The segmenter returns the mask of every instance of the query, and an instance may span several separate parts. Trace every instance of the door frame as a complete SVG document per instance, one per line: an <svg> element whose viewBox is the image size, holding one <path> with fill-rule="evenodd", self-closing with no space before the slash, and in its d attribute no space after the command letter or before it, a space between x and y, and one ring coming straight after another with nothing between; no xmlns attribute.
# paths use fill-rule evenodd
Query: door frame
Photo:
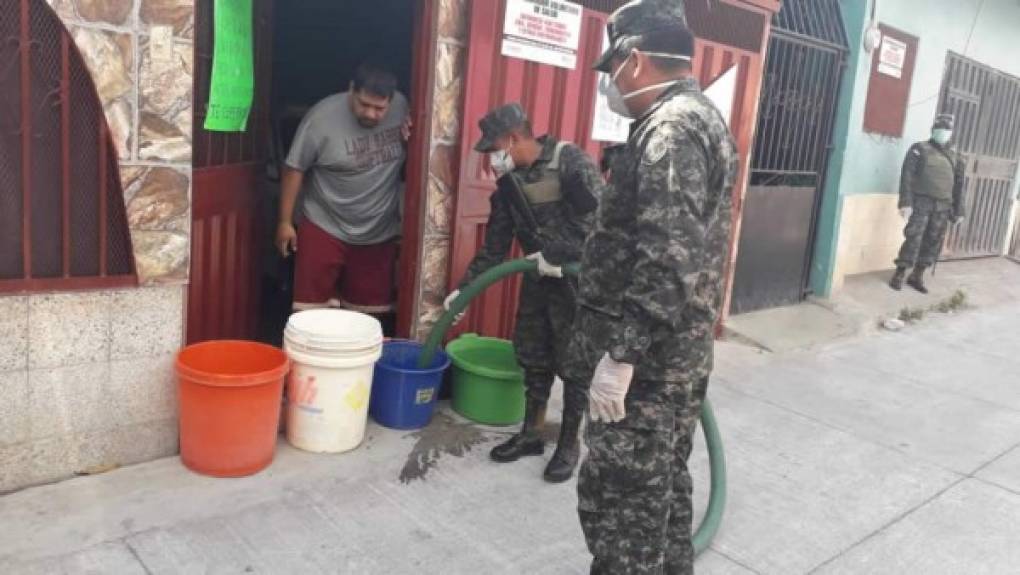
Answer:
<svg viewBox="0 0 1020 575"><path fill-rule="evenodd" d="M409 97L411 102L414 127L407 151L401 254L397 264L398 289L397 300L397 336L409 337L418 302L419 269L421 256L424 197L427 187L432 114L432 93L436 44L435 40L438 13L436 0L412 0L408 3L416 10L411 46L412 54L412 78ZM189 329L195 330L190 339L202 339L205 335L204 301L209 295L202 292L207 288L200 273L190 291L188 306L189 314ZM195 184L206 182L206 164L218 164L210 150L210 157L193 160ZM222 255L206 257L194 251L209 248L195 245L192 237L192 264L209 265L210 258L222 259ZM202 90L195 89L195 111L200 111ZM268 133L267 126L257 126L255 132L263 137ZM256 138L247 149L261 149L258 142L265 138ZM257 274L249 289L258 291L259 285ZM253 8L257 26L260 14ZM261 162L250 163L253 168L261 167ZM246 324L243 328L251 332L253 327ZM198 3L211 3L213 0L198 0ZM266 83L271 81L271 65ZM252 302L246 303L246 308L257 302L257 298ZM195 126L201 126L197 113ZM196 45L195 58L199 59L199 51ZM239 149L246 149L245 143L241 143ZM196 76L195 83L203 80ZM268 96L263 104L269 105ZM274 0L262 0L271 4ZM260 104L255 101L253 109Z"/></svg>
<svg viewBox="0 0 1020 575"><path fill-rule="evenodd" d="M412 43L412 74L410 92L411 111L413 124L412 135L408 143L405 173L404 208L401 245L397 271L398 283L396 335L402 338L410 338L419 302L424 222L426 203L422 201L427 191L429 170L432 116L437 39L438 15L437 0L419 0L412 2L416 11Z"/></svg>

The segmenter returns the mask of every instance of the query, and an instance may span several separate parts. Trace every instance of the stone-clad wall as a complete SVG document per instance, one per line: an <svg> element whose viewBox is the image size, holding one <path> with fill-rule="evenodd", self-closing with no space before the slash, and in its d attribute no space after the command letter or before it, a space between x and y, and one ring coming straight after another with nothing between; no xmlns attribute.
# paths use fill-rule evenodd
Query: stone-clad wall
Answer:
<svg viewBox="0 0 1020 575"><path fill-rule="evenodd" d="M467 61L467 38L470 3L466 0L439 0L438 26L429 166L429 171L423 239L418 315L413 335L418 338L425 337L442 312L442 303L447 293L454 199L458 178L457 161L460 150L460 141L464 83Z"/></svg>
<svg viewBox="0 0 1020 575"><path fill-rule="evenodd" d="M92 74L118 151L127 212L139 275L143 284L186 283L188 272L190 208L193 38L193 0L48 0L68 29Z"/></svg>
<svg viewBox="0 0 1020 575"><path fill-rule="evenodd" d="M93 472L174 454L178 448L173 358L183 341L184 292L188 274L190 219L193 21L193 0L47 0L69 30L95 81L119 155L120 171L141 288L0 297L0 493L68 477L80 472Z"/></svg>

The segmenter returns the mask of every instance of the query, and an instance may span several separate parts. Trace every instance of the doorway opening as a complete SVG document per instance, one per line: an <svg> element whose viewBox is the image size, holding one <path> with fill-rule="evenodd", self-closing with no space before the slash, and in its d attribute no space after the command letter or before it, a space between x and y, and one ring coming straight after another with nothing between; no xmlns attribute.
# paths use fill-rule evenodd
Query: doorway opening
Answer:
<svg viewBox="0 0 1020 575"><path fill-rule="evenodd" d="M328 96L347 91L359 65L367 59L396 75L399 92L410 100L412 79L415 3L411 0L375 0L371 2L337 2L329 0L276 3L272 34L272 85L268 113L267 161L261 183L262 191L261 228L266 231L261 238L259 252L261 261L260 300L257 339L279 346L293 300L294 257L282 258L274 245L279 209L281 178L285 161L300 122L311 107ZM387 336L394 335L396 312L395 308L392 313L379 314ZM396 306L398 285L393 285L393 301ZM399 270L393 270L394 284L402 275ZM300 220L300 198L294 216ZM406 183L406 167L400 179Z"/></svg>
<svg viewBox="0 0 1020 575"><path fill-rule="evenodd" d="M849 45L837 0L787 0L773 18L762 86L758 119L751 162L751 172L744 205L734 278L731 311L735 314L798 303L808 296L812 255L841 81Z"/></svg>

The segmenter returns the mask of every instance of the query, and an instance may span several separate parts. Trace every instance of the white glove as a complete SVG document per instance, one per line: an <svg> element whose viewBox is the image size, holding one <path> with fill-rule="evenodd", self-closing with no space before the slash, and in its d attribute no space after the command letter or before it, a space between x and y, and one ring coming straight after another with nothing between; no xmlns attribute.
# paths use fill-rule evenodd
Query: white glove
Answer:
<svg viewBox="0 0 1020 575"><path fill-rule="evenodd" d="M965 218L963 217L965 216L956 216L953 220L953 224L959 224L963 222Z"/></svg>
<svg viewBox="0 0 1020 575"><path fill-rule="evenodd" d="M614 361L607 352L596 367L589 392L591 416L592 421L601 421L607 423L617 422L625 418L625 399L633 377L634 365Z"/></svg>
<svg viewBox="0 0 1020 575"><path fill-rule="evenodd" d="M563 273L562 268L551 264L546 260L541 252L537 252L527 256L526 259L538 262L538 272L541 276L546 277L563 278Z"/></svg>
<svg viewBox="0 0 1020 575"><path fill-rule="evenodd" d="M452 292L448 295L444 301L443 306L445 310L449 311L453 302L458 298L461 292L458 288ZM464 316L464 312L458 314L454 319L453 325L457 324L462 320Z"/></svg>
<svg viewBox="0 0 1020 575"><path fill-rule="evenodd" d="M909 220L912 214L912 207L904 207L899 209L899 213L904 220Z"/></svg>

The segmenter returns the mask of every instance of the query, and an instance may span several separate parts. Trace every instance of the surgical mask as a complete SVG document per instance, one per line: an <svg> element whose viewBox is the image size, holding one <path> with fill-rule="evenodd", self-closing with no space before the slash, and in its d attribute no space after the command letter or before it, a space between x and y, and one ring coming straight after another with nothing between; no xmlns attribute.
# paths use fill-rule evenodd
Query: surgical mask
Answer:
<svg viewBox="0 0 1020 575"><path fill-rule="evenodd" d="M490 165L497 176L501 176L514 170L515 166L514 161L510 153L509 148L505 150L500 150L489 154Z"/></svg>
<svg viewBox="0 0 1020 575"><path fill-rule="evenodd" d="M932 140L940 145L944 145L948 143L952 136L952 131L944 128L941 128L932 130Z"/></svg>
<svg viewBox="0 0 1020 575"><path fill-rule="evenodd" d="M626 104L626 99L621 93L615 82L617 78L625 66L630 56L629 54L617 71L610 76L606 74L602 75L599 85L599 90L607 99L608 106L611 111L626 118L633 118L633 115L628 108Z"/></svg>
<svg viewBox="0 0 1020 575"><path fill-rule="evenodd" d="M630 54L612 76L603 75L599 85L599 90L607 99L610 110L626 118L633 119L634 115L626 105L626 101L641 94L675 84L679 80L672 80L644 87L626 94L621 94L616 84L616 80L630 56ZM691 57L672 54L653 52L644 52L649 55L665 58L685 60L690 61Z"/></svg>

